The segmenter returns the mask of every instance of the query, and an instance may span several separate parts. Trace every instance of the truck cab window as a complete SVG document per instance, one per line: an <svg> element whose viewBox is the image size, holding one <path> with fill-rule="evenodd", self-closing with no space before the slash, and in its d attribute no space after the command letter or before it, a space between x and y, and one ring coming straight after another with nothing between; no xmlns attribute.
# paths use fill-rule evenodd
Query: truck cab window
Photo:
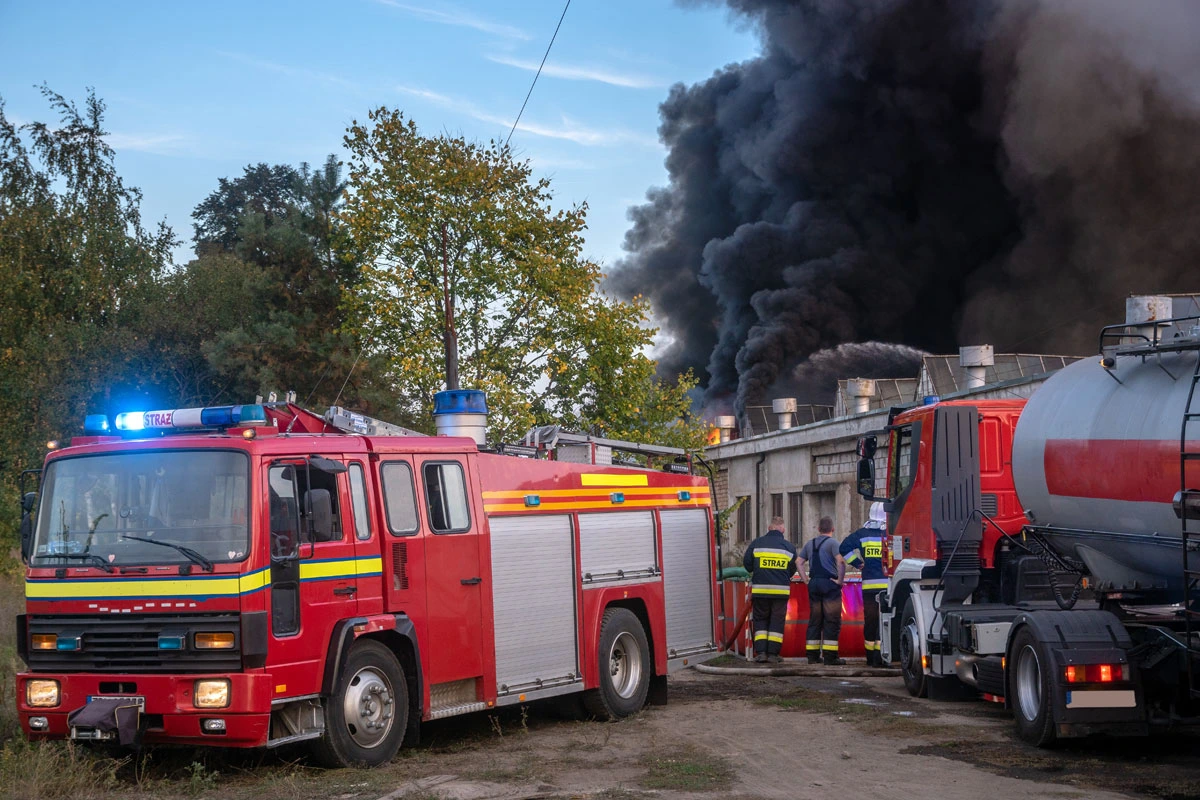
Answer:
<svg viewBox="0 0 1200 800"><path fill-rule="evenodd" d="M393 536L413 535L418 531L418 523L415 492L411 467L406 461L385 462L381 467L381 480L388 528Z"/></svg>
<svg viewBox="0 0 1200 800"><path fill-rule="evenodd" d="M890 464L889 489L889 496L893 498L900 497L912 482L912 426L892 430L892 456Z"/></svg>
<svg viewBox="0 0 1200 800"><path fill-rule="evenodd" d="M289 557L293 541L296 547L302 541L307 542L311 532L301 523L304 513L304 499L309 490L324 490L329 493L332 515L332 525L330 534L317 539L318 542L339 541L344 537L339 507L339 493L336 474L328 473L300 463L274 466L269 471L271 533L272 537L272 554L276 557Z"/></svg>
<svg viewBox="0 0 1200 800"><path fill-rule="evenodd" d="M423 473L430 526L435 533L450 533L466 531L470 525L464 474L460 464L452 462L426 463L423 467Z"/></svg>
<svg viewBox="0 0 1200 800"><path fill-rule="evenodd" d="M369 516L364 473L362 465L354 462L350 467L349 474L355 531L358 539L362 540L371 539L371 524Z"/></svg>

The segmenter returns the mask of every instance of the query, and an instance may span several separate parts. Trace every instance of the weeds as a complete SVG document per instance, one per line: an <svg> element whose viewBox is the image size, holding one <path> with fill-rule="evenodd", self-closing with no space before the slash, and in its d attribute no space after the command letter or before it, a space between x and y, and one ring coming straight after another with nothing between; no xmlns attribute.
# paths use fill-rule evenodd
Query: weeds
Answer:
<svg viewBox="0 0 1200 800"><path fill-rule="evenodd" d="M641 784L648 789L703 792L727 789L733 781L734 771L725 759L688 746L670 756L647 756L641 762L647 769L647 774L641 779Z"/></svg>
<svg viewBox="0 0 1200 800"><path fill-rule="evenodd" d="M204 764L198 761L193 761L188 768L187 776L187 792L191 795L198 795L216 788L219 771L211 770Z"/></svg>

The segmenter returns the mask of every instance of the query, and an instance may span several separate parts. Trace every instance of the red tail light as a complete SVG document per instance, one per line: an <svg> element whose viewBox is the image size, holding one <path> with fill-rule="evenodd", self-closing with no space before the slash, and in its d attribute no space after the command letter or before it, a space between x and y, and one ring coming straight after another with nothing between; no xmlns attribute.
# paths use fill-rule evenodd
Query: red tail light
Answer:
<svg viewBox="0 0 1200 800"><path fill-rule="evenodd" d="M1128 664L1090 664L1088 665L1070 665L1064 668L1064 678L1067 683L1107 683L1121 681L1127 681L1129 677Z"/></svg>

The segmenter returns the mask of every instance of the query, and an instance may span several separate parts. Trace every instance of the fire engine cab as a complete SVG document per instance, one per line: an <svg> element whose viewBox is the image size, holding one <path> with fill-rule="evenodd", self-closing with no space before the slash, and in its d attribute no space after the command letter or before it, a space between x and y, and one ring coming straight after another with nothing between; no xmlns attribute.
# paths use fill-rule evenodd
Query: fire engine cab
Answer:
<svg viewBox="0 0 1200 800"><path fill-rule="evenodd" d="M438 396L439 431L473 436L424 436L334 407L321 417L290 402L130 413L88 419L85 436L48 455L37 492L23 494L22 551L26 561L26 613L18 618L18 651L28 667L15 682L21 725L28 737L266 748L308 740L318 761L332 765L383 763L418 737L422 721L575 693L596 717L620 718L665 698L667 672L714 656L714 534L708 481L690 474L683 451L543 431L520 448L484 447L482 392L445 392ZM666 458L663 470L613 465L613 449Z"/></svg>

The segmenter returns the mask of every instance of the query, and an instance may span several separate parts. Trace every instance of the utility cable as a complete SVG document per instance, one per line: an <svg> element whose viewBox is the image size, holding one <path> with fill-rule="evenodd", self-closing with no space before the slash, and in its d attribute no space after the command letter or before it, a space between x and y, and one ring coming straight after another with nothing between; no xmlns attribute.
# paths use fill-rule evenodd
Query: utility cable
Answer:
<svg viewBox="0 0 1200 800"><path fill-rule="evenodd" d="M566 0L563 11L540 64L536 72L533 80L524 101L505 142L506 148L517 126L543 68L561 25L570 4L570 0Z"/></svg>

